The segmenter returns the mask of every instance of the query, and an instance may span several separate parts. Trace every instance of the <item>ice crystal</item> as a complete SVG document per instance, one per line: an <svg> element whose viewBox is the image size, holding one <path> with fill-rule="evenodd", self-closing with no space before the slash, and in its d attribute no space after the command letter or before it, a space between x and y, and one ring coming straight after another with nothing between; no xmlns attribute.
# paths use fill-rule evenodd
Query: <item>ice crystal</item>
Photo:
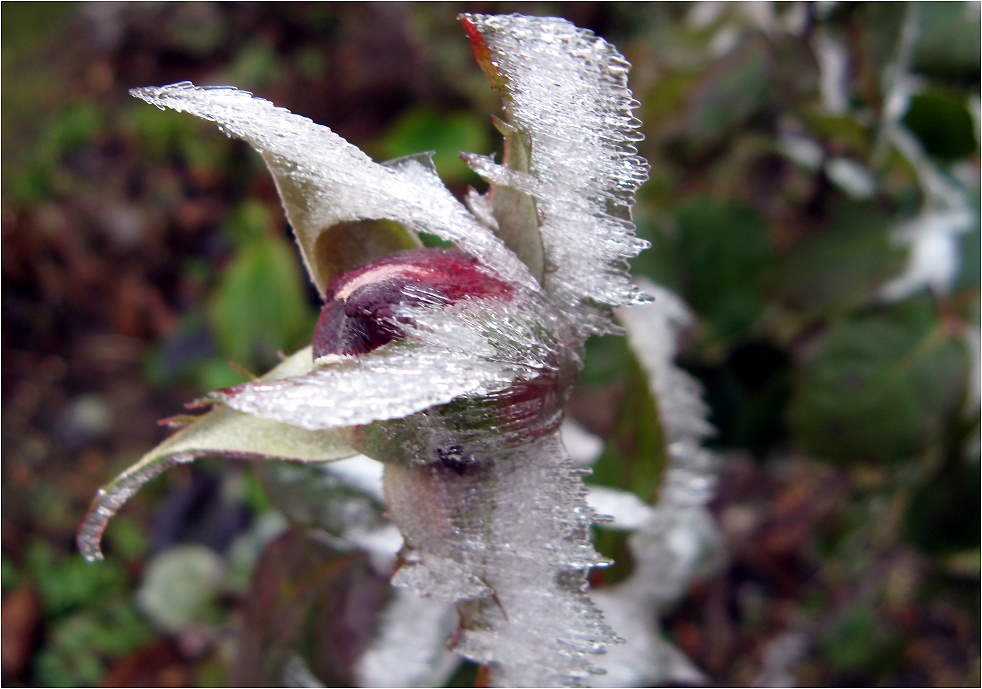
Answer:
<svg viewBox="0 0 982 689"><path fill-rule="evenodd" d="M474 29L471 38L476 54L487 56L483 65L502 94L508 122L528 140L529 159L527 172L506 167L478 154L466 157L475 171L496 184L521 190L535 199L541 219L540 231L545 254L544 285L562 307L576 314L579 326L588 334L609 328L602 304L615 305L641 303L645 299L629 279L626 261L649 245L635 236L630 214L636 191L647 177L648 164L637 155L636 142L642 139L633 109L638 106L627 86L628 63L610 43L560 18L464 14L461 20Z"/></svg>

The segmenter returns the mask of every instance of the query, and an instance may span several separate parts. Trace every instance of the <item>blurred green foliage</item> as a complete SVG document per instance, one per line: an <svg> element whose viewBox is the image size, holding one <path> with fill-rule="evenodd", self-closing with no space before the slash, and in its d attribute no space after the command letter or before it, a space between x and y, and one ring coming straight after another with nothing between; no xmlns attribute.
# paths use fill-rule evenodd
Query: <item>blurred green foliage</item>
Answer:
<svg viewBox="0 0 982 689"><path fill-rule="evenodd" d="M965 372L969 367L964 347L936 321L926 298L901 303L884 312L840 320L830 329L813 358L801 367L791 411L792 429L804 448L817 456L846 461L894 462L907 460L936 445L946 422L964 401Z"/></svg>
<svg viewBox="0 0 982 689"><path fill-rule="evenodd" d="M379 145L382 159L389 159L430 151L434 153L434 163L441 177L448 182L458 183L464 181L478 184L478 178L459 157L459 152L472 152L489 150L491 144L487 126L482 126L476 114L467 112L447 112L422 107L410 109L393 123Z"/></svg>

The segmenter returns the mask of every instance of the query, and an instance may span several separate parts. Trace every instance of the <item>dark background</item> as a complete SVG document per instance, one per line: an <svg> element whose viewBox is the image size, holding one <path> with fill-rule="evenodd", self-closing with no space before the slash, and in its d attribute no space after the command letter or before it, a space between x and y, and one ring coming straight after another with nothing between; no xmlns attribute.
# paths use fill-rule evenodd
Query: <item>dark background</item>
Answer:
<svg viewBox="0 0 982 689"><path fill-rule="evenodd" d="M211 463L175 470L140 493L109 529L107 562L86 566L74 551L73 532L96 489L166 434L155 423L204 391L242 379L229 360L258 372L309 337L317 305L292 246L271 179L254 153L193 118L159 111L126 96L129 87L181 81L237 85L327 125L378 159L435 149L437 166L455 192L480 183L455 156L457 151L491 152L498 142L487 116L498 107L453 17L461 10L561 15L612 40L634 65L631 81L648 137L641 148L654 167L637 209L639 231L654 243L635 269L677 290L697 314L682 361L707 387L723 476L713 508L727 539L726 555L714 574L697 582L665 622L666 633L717 684L748 684L773 676L813 685L979 685L978 205L979 13L977 4L791 6L759 4L698 9L686 4L104 4L3 4L3 681L11 685L221 685L227 682L247 587L207 588L188 619L166 628L134 600L150 557L188 543L201 544L236 575L232 543L270 509L249 467ZM876 296L910 258L891 234L927 204L918 163L950 176L975 218L953 241L959 264L944 289L922 287L893 302ZM631 424L623 343L606 338L593 343L571 413L593 432L609 438ZM891 67L906 44L900 72L915 77L915 93L898 120L927 154L915 165L882 139ZM820 32L838 39L848 59L843 106L833 113L823 100L817 47ZM788 123L818 146L815 166L796 164L777 144ZM837 158L869 170L870 190L850 196L829 171ZM802 654L783 659L773 643L788 634L801 641ZM605 461L637 462L631 443L613 443ZM177 593L203 589L201 570L177 581ZM904 19L917 30L912 42L902 41Z"/></svg>

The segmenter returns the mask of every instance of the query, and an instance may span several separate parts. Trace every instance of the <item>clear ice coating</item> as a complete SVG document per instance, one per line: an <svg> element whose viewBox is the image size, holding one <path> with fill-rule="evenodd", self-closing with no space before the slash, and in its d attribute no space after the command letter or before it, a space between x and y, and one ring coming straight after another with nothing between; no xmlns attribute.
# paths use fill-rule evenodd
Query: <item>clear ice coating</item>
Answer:
<svg viewBox="0 0 982 689"><path fill-rule="evenodd" d="M478 55L486 50L489 64L483 66L502 93L507 123L528 137L530 158L528 173L510 169L484 156L470 154L465 158L476 172L493 183L521 190L534 197L541 217L541 234L546 260L544 286L562 308L576 315L578 325L586 335L609 330L608 313L597 304L622 305L644 302L644 298L630 280L627 261L649 245L635 236L631 213L636 191L647 178L648 164L637 154L636 143L643 138L633 111L639 105L626 85L629 64L613 46L586 30L559 18L466 14L460 15Z"/></svg>

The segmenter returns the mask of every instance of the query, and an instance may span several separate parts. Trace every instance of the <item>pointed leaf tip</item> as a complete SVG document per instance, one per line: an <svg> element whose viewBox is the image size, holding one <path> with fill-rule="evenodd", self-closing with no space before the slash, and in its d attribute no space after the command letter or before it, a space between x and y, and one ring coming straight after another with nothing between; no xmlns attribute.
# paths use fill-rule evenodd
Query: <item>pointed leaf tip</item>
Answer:
<svg viewBox="0 0 982 689"><path fill-rule="evenodd" d="M463 12L458 18L470 44L475 61L490 81L493 88L500 89L504 87L505 81L500 71L492 58L488 44L473 20L475 15Z"/></svg>

